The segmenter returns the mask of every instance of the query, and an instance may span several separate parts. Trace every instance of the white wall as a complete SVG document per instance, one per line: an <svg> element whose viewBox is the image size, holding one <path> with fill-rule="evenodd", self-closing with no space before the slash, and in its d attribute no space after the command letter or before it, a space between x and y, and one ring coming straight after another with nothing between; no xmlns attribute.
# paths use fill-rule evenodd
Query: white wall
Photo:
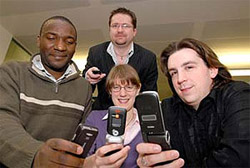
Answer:
<svg viewBox="0 0 250 168"><path fill-rule="evenodd" d="M12 34L11 34L4 28L0 25L0 38L1 36L0 41L0 64L2 63L5 57L10 43L12 39Z"/></svg>

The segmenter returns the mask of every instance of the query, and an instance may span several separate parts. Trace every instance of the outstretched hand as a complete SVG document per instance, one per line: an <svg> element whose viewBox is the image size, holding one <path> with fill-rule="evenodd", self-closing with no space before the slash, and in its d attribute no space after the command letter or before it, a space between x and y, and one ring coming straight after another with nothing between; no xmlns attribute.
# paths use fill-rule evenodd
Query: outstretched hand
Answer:
<svg viewBox="0 0 250 168"><path fill-rule="evenodd" d="M79 155L83 152L83 148L77 144L74 143L66 140L54 138L46 141L41 147L38 151L34 159L33 168L39 168L44 167L48 168L65 167L76 167L78 168L83 167L84 160L83 158L79 158L71 154L75 154Z"/></svg>
<svg viewBox="0 0 250 168"><path fill-rule="evenodd" d="M98 74L94 74L93 71L98 71L100 70L96 67L90 67L92 68L88 69L87 73L86 71L85 77L91 84L95 84L102 80L106 75L105 73Z"/></svg>
<svg viewBox="0 0 250 168"><path fill-rule="evenodd" d="M160 151L162 150L160 146L161 145L149 143L141 143L137 145L136 150L138 151L139 155L138 160L137 158L137 163L140 168L157 167L153 165L155 165L158 163L169 161L173 161L167 164L159 166L162 168L179 168L183 166L184 164L184 160L180 158L179 157L179 152L175 150Z"/></svg>
<svg viewBox="0 0 250 168"><path fill-rule="evenodd" d="M123 163L127 157L129 152L130 148L129 146L123 147L123 145L121 144L108 144L99 148L94 154L89 157L88 157L85 159L84 168L99 168L103 167L108 168L108 167L113 168L120 168ZM119 151L111 155L108 156L104 155L111 151L117 150L120 149Z"/></svg>

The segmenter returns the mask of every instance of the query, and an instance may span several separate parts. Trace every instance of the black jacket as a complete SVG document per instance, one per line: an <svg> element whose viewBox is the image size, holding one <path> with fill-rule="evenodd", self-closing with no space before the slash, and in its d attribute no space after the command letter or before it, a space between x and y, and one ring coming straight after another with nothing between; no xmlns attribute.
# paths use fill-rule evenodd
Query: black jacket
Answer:
<svg viewBox="0 0 250 168"><path fill-rule="evenodd" d="M250 85L243 82L230 82L230 83L221 88L213 89L207 97L203 99L197 111L186 105L177 97L168 98L162 101L162 109L164 114L166 129L168 129L170 133L172 147L180 152L180 157L185 160L185 167L250 167L249 163L250 157L249 153L250 147Z"/></svg>
<svg viewBox="0 0 250 168"><path fill-rule="evenodd" d="M129 59L129 60L128 64L135 68L136 72L137 71L142 84L141 91L152 90L157 91L157 86L158 72L157 68L156 55L150 51L134 43L134 53ZM110 73L111 68L116 65L115 64L111 56L107 51L108 46L110 42L106 42L90 48L87 60L87 63L83 72L83 76L85 76L86 71L90 68L94 66L98 68L101 72L106 73L106 76ZM106 109L113 104L111 99L105 88L106 77L104 78L97 84L98 86L98 95L93 105L92 109ZM95 88L95 86L92 87Z"/></svg>

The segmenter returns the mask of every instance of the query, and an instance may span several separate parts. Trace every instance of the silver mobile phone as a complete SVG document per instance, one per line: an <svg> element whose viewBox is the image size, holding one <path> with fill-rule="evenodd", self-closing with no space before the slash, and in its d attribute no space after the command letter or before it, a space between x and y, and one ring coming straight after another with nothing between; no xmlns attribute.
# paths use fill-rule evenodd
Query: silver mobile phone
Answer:
<svg viewBox="0 0 250 168"><path fill-rule="evenodd" d="M123 144L124 142L124 135L126 123L126 116L127 112L125 108L123 108L116 106L110 106L108 110L108 116L107 129L106 142L109 143L116 143ZM114 150L116 151L114 151L108 152L108 153L104 155L108 156L120 150Z"/></svg>

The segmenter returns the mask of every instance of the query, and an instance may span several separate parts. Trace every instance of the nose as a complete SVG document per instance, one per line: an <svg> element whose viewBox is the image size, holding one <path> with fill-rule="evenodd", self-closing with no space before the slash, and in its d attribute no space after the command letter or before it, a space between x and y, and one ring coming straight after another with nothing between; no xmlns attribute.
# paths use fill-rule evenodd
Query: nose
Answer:
<svg viewBox="0 0 250 168"><path fill-rule="evenodd" d="M56 40L54 48L59 51L65 51L66 49L66 45L64 41L62 40L64 39L60 39Z"/></svg>
<svg viewBox="0 0 250 168"><path fill-rule="evenodd" d="M122 25L119 25L117 29L118 33L119 32L123 31L123 29Z"/></svg>
<svg viewBox="0 0 250 168"><path fill-rule="evenodd" d="M185 72L183 72L179 71L177 76L177 80L178 84L180 84L184 82L185 80L186 82L186 78L187 76Z"/></svg>
<svg viewBox="0 0 250 168"><path fill-rule="evenodd" d="M126 95L126 91L124 87L121 87L120 94L121 96L125 96Z"/></svg>

